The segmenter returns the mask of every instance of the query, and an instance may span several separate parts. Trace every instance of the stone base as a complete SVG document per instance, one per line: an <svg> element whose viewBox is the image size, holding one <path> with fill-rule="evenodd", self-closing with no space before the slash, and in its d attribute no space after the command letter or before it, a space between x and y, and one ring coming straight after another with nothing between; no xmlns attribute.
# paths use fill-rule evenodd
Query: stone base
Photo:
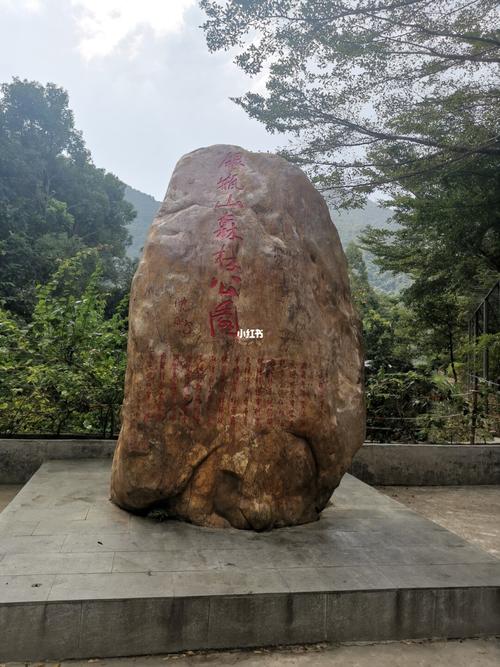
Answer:
<svg viewBox="0 0 500 667"><path fill-rule="evenodd" d="M330 641L372 641L440 637L465 637L500 634L500 561L350 476L346 476L318 523L260 534L230 529L217 531L176 522L160 523L123 512L108 502L109 468L107 460L46 462L0 516L0 661L106 657L171 652L192 649L227 648Z"/></svg>

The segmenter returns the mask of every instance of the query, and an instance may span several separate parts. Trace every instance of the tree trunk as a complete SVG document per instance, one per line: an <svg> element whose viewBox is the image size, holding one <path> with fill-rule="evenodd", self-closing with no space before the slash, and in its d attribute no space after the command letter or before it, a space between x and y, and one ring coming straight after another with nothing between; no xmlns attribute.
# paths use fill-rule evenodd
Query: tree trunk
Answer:
<svg viewBox="0 0 500 667"><path fill-rule="evenodd" d="M455 366L454 347L453 333L451 327L449 327L449 344L450 362L453 376L455 384L457 385L458 379Z"/></svg>

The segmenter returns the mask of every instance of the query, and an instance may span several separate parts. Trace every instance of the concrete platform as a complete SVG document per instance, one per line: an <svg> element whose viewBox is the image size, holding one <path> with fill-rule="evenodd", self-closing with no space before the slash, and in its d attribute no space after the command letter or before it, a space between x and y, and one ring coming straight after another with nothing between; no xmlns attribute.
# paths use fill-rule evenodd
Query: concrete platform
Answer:
<svg viewBox="0 0 500 667"><path fill-rule="evenodd" d="M399 642L332 644L313 644L278 647L235 649L220 651L202 651L149 656L92 659L91 667L497 667L500 663L500 638L476 638L464 640L406 640ZM79 667L89 667L89 660L71 660L56 663L25 662L5 663L1 667Z"/></svg>
<svg viewBox="0 0 500 667"><path fill-rule="evenodd" d="M233 530L217 531L175 522L159 523L125 513L108 502L109 461L99 460L46 462L0 516L0 661L83 658L163 653L192 649L226 648L329 641L371 641L439 637L465 637L500 634L500 561L492 556L348 475L321 520L313 524L261 534Z"/></svg>
<svg viewBox="0 0 500 667"><path fill-rule="evenodd" d="M490 486L482 485L480 486L458 486L408 487L392 486L378 488L381 492L403 504L412 510L460 536L496 557L500 559L500 485Z"/></svg>

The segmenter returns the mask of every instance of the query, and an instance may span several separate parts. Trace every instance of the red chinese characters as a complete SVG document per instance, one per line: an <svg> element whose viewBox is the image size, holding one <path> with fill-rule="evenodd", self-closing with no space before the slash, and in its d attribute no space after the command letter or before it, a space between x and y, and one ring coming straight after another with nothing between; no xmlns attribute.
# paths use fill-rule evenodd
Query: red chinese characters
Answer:
<svg viewBox="0 0 500 667"><path fill-rule="evenodd" d="M216 191L222 193L227 193L227 197L221 201L218 198L214 206L214 210L227 209L219 212L217 220L217 225L213 232L214 237L223 243L213 255L215 267L229 274L224 276L220 279L214 275L210 282L210 288L218 287L217 293L223 299L213 307L209 312L210 335L214 337L220 335L236 337L239 329L236 303L233 301L239 297L241 282L240 272L241 268L237 260L238 242L244 239L238 228L236 212L246 207L244 202L233 197L233 191L244 189L239 183L239 169L245 166L242 159L242 154L237 152L228 152L218 166L226 169L226 173L219 176L216 183Z"/></svg>
<svg viewBox="0 0 500 667"><path fill-rule="evenodd" d="M219 167L226 167L227 169L231 169L239 167L243 167L245 166L243 162L242 154L239 152L230 152L226 154L226 155L219 165Z"/></svg>
<svg viewBox="0 0 500 667"><path fill-rule="evenodd" d="M216 305L216 307L211 310L209 314L211 336L214 337L217 332L224 333L228 335L236 337L239 328L236 307L231 298L229 298Z"/></svg>
<svg viewBox="0 0 500 667"><path fill-rule="evenodd" d="M214 232L215 236L219 239L235 240L237 239L242 240L242 237L238 233L235 217L233 213L228 212L223 215L217 220L218 226L217 230Z"/></svg>
<svg viewBox="0 0 500 667"><path fill-rule="evenodd" d="M219 285L218 293L223 296L234 297L239 297L239 284L241 283L241 279L238 275L231 276L231 282L236 283L233 285L228 282L218 281L217 278L213 277L210 283L210 287L213 288Z"/></svg>
<svg viewBox="0 0 500 667"><path fill-rule="evenodd" d="M237 189L238 190L244 189L238 185L238 174L227 174L229 175L220 177L217 183L217 190L228 191Z"/></svg>
<svg viewBox="0 0 500 667"><path fill-rule="evenodd" d="M226 395L227 387L227 365L228 357L227 353L224 353L221 359L220 373L219 377L220 385L221 389L219 393L219 400L217 410L217 422L222 422L226 411L225 404Z"/></svg>
<svg viewBox="0 0 500 667"><path fill-rule="evenodd" d="M248 406L250 393L248 389L250 385L250 372L251 368L250 363L250 358L246 357L245 365L244 367L243 374L244 386L248 388L244 393L244 423L246 424L248 420Z"/></svg>
<svg viewBox="0 0 500 667"><path fill-rule="evenodd" d="M239 292L235 286L226 284L221 281L220 283L219 290L219 294L223 296L235 297L239 296Z"/></svg>
<svg viewBox="0 0 500 667"><path fill-rule="evenodd" d="M246 208L244 204L241 200L237 200L233 199L232 195L230 192L225 202L221 202L217 201L215 205L215 209L222 208L235 208L239 209Z"/></svg>
<svg viewBox="0 0 500 667"><path fill-rule="evenodd" d="M227 252L224 245L222 245L221 249L214 253L214 258L215 264L225 270L232 272L240 272L241 269L237 262L237 259L235 255Z"/></svg>
<svg viewBox="0 0 500 667"><path fill-rule="evenodd" d="M185 297L175 299L175 307L177 314L174 320L174 324L178 332L186 335L190 335L193 331L194 327L193 322L186 317L186 313L191 309L191 305Z"/></svg>

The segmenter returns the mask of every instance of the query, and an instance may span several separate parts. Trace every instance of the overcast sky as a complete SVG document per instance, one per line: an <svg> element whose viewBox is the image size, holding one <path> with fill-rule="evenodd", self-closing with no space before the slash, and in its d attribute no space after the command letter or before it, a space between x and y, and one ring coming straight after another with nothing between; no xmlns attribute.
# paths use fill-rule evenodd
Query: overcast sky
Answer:
<svg viewBox="0 0 500 667"><path fill-rule="evenodd" d="M77 126L81 130L96 164L114 173L130 185L162 200L175 163L186 152L215 143L235 143L252 150L271 150L285 142L280 136L268 134L262 125L252 120L228 98L251 90L262 90L263 80L247 78L232 62L232 56L225 53L209 54L200 26L204 18L195 0L0 0L0 82L8 82L14 76L46 83L50 81L67 89Z"/></svg>

